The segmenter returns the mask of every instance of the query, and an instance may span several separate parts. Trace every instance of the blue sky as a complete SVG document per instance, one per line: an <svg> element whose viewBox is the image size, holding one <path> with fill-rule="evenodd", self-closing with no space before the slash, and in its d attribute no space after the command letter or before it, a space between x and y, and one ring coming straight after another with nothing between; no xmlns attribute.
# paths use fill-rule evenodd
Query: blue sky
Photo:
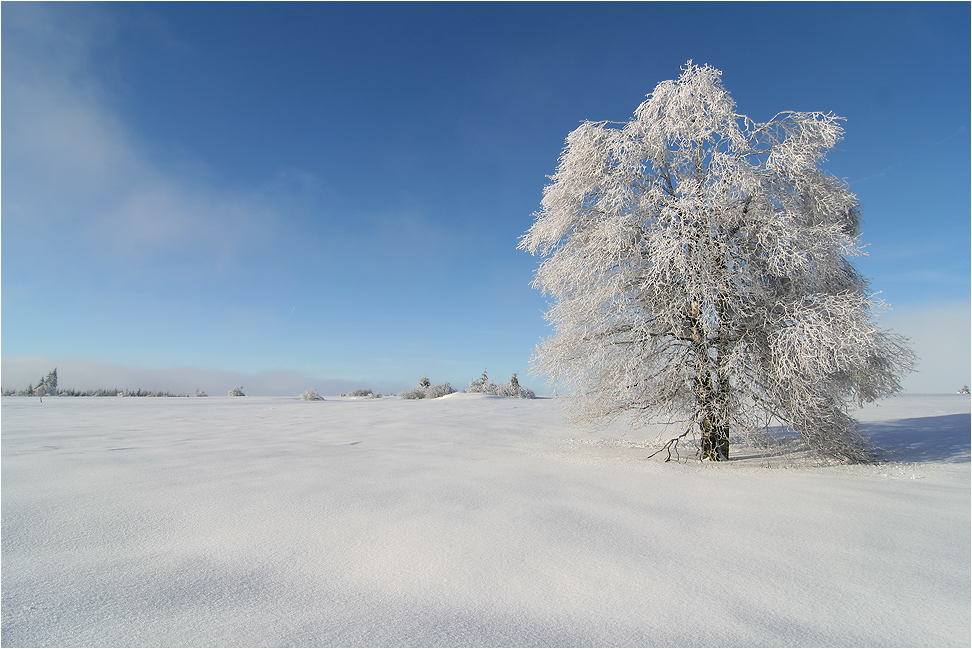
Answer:
<svg viewBox="0 0 972 649"><path fill-rule="evenodd" d="M332 392L365 386L388 391L415 385L423 375L462 388L485 368L499 381L518 371L523 383L543 392L543 379L527 374L534 345L552 332L541 317L547 301L528 285L538 261L515 247L529 225L568 133L584 119L625 121L659 81L676 78L688 59L718 67L739 111L760 122L783 110L822 110L846 117L846 137L825 165L861 198L870 255L857 265L893 308L879 322L911 337L923 363L904 385L913 392L951 392L970 380L970 5L966 3L523 4L155 3L2 3L2 346L4 387L19 387L57 365L63 386L223 391L244 380L258 393L296 394L309 387Z"/></svg>

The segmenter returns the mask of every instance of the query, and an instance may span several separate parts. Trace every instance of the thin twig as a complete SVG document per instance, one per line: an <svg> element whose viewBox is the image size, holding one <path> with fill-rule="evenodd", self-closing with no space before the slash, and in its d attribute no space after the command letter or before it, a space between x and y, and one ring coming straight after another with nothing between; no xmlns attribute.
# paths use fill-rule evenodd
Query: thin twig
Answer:
<svg viewBox="0 0 972 649"><path fill-rule="evenodd" d="M675 453L677 462L680 462L680 455L677 450L678 443L690 433L694 426L694 422L685 432L680 435L669 440L659 449L645 458L645 460L650 459L663 451L667 451L668 454L665 463L671 461L673 452Z"/></svg>

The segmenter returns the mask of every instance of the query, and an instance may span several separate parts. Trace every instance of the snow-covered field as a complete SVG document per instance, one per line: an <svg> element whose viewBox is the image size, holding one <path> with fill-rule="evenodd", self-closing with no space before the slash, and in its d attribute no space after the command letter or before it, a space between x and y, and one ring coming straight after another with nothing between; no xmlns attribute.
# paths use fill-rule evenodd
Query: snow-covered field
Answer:
<svg viewBox="0 0 972 649"><path fill-rule="evenodd" d="M2 398L2 644L6 646L285 646L289 645L388 646L682 646L733 645L970 646L970 401L968 396L905 396L863 409L859 416L894 461L872 466L816 466L800 456L769 457L758 449L734 448L729 464L645 462L649 432L587 431L565 428L556 399L525 400L460 394L431 401L332 398L318 402L275 398Z"/></svg>

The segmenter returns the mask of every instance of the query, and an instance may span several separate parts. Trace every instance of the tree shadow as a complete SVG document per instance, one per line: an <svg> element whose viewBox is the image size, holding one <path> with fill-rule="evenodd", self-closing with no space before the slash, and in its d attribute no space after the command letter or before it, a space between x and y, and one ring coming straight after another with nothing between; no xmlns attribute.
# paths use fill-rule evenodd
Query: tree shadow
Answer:
<svg viewBox="0 0 972 649"><path fill-rule="evenodd" d="M916 462L945 462L960 463L969 462L972 454L972 415L965 413L893 420L884 422L862 423L863 431L870 439L871 444L881 451L885 459L893 461Z"/></svg>

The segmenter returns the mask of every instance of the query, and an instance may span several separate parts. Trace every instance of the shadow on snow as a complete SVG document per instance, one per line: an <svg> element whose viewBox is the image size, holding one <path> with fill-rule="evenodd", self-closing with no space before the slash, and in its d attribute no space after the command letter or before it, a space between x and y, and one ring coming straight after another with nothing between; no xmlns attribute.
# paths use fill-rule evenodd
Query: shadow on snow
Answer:
<svg viewBox="0 0 972 649"><path fill-rule="evenodd" d="M970 461L970 435L972 435L972 415L965 413L893 420L885 422L863 423L864 432L870 439L871 444L881 450L886 459L894 461L915 462L946 462L961 463Z"/></svg>
<svg viewBox="0 0 972 649"><path fill-rule="evenodd" d="M901 419L879 422L861 422L862 432L869 440L870 445L878 452L878 461L907 462L934 462L967 463L972 457L972 414L963 413ZM806 452L806 446L798 434L775 426L766 437L735 447L739 450L731 457L731 461L762 460L774 457L796 457Z"/></svg>

